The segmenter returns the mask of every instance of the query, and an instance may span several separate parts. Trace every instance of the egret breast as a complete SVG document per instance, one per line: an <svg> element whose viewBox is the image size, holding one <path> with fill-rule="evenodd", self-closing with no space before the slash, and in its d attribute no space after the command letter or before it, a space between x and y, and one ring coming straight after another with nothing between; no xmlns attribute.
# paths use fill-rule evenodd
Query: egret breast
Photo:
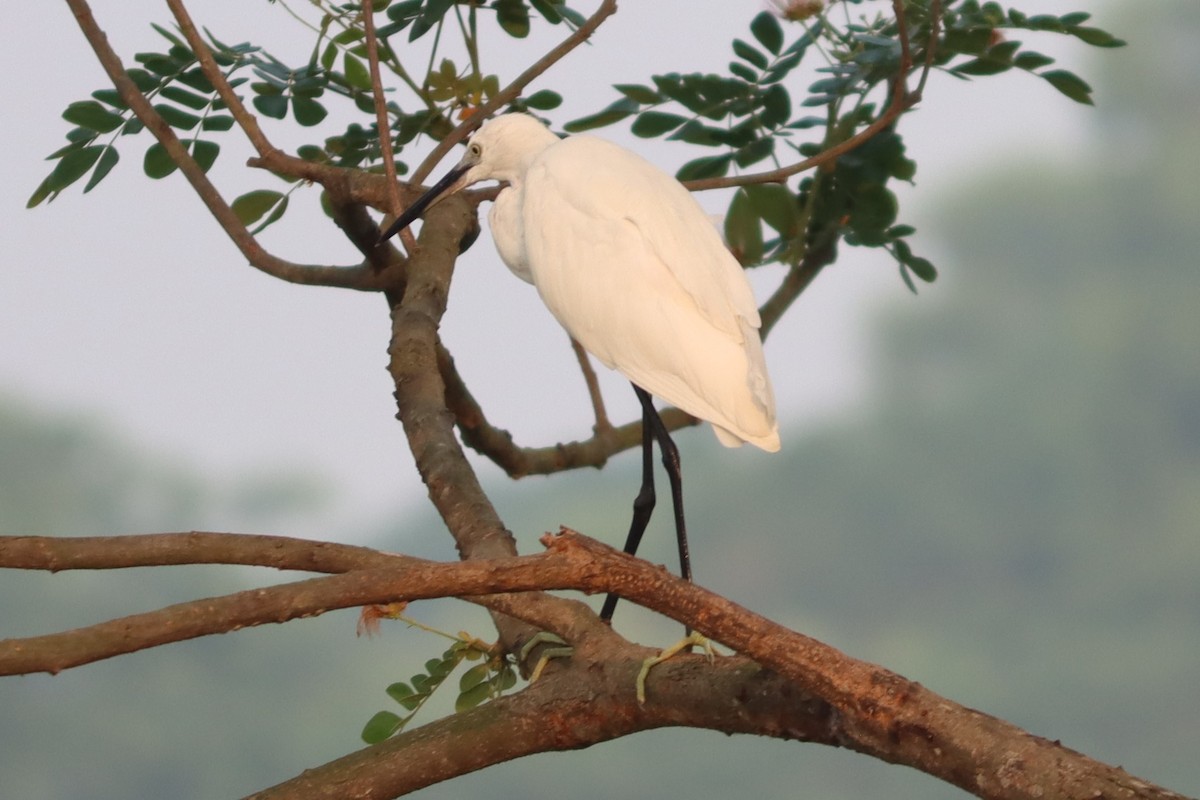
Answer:
<svg viewBox="0 0 1200 800"><path fill-rule="evenodd" d="M527 254L523 221L520 216L523 188L510 186L499 193L489 213L489 224L494 242L501 259L516 276L529 283L534 283Z"/></svg>

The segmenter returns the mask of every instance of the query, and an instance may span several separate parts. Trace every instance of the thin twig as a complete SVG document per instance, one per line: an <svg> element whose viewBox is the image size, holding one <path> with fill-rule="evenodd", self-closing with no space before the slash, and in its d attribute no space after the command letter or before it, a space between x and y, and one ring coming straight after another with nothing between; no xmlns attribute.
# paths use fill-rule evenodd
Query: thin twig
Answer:
<svg viewBox="0 0 1200 800"><path fill-rule="evenodd" d="M277 150L270 142L258 124L256 117L250 113L229 84L206 43L200 35L182 0L168 0L166 1L199 63L202 71L256 150L264 157Z"/></svg>
<svg viewBox="0 0 1200 800"><path fill-rule="evenodd" d="M891 100L887 106L871 124L855 135L831 146L816 155L790 166L764 172L735 176L695 180L683 183L690 191L700 191L766 183L780 183L795 175L827 164L857 148L893 124L897 119L917 102L919 95L909 94L907 90L907 75L912 66L902 6L903 0L893 0L893 7L897 16L902 50L902 63L892 88Z"/></svg>
<svg viewBox="0 0 1200 800"><path fill-rule="evenodd" d="M594 411L596 421L593 430L597 435L612 430L612 426L607 416L603 399L596 374L591 364L589 356L583 348L573 337L569 337L571 345L577 359L586 384Z"/></svg>
<svg viewBox="0 0 1200 800"><path fill-rule="evenodd" d="M379 64L378 45L373 16L373 0L363 0L361 11L364 23L364 35L376 116L377 130L392 215L398 215L402 207L394 161L389 120ZM399 233L406 252L412 253L415 246L415 240L411 232L406 228Z"/></svg>
<svg viewBox="0 0 1200 800"><path fill-rule="evenodd" d="M923 69L913 96L918 99L922 96L927 79L932 69L936 55L942 16L942 5L941 0L932 0L930 7L930 31L929 38L926 48L925 61Z"/></svg>

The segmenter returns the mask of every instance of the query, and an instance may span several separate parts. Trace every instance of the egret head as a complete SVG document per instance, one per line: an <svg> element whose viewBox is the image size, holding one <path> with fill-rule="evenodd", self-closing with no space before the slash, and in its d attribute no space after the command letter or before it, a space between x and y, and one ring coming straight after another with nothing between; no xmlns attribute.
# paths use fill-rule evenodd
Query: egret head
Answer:
<svg viewBox="0 0 1200 800"><path fill-rule="evenodd" d="M512 183L518 181L538 153L558 141L558 137L532 116L521 113L504 115L485 122L469 141L466 153L456 166L407 209L380 237L381 243L413 222L440 198L483 180L497 180Z"/></svg>

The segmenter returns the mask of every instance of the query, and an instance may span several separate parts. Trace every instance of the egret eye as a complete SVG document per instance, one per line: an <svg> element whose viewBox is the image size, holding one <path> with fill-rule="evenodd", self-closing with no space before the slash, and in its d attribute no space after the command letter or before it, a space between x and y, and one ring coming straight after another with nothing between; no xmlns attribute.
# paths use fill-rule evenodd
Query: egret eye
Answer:
<svg viewBox="0 0 1200 800"><path fill-rule="evenodd" d="M468 152L471 157L476 158L480 157L482 152L481 146L477 143L471 143L468 148Z"/></svg>

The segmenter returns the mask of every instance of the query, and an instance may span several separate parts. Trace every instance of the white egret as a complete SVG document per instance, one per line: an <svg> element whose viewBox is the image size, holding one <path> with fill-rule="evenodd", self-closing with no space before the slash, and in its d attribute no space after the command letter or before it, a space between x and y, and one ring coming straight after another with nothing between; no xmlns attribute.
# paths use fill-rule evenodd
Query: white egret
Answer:
<svg viewBox="0 0 1200 800"><path fill-rule="evenodd" d="M594 357L631 380L643 410L643 481L624 551L635 553L654 506L652 444L657 438L670 482L683 578L691 579L683 509L678 451L652 403L652 394L711 424L721 443L732 448L747 442L772 453L780 448L773 393L762 350L759 313L744 273L699 205L678 181L626 149L594 136L578 135L561 139L533 117L515 112L486 122L470 140L463 160L399 217L380 239L387 239L414 221L440 196L487 179L508 183L497 196L488 218L499 256L515 275L533 284L557 321ZM610 620L617 598L608 597L601 616Z"/></svg>

